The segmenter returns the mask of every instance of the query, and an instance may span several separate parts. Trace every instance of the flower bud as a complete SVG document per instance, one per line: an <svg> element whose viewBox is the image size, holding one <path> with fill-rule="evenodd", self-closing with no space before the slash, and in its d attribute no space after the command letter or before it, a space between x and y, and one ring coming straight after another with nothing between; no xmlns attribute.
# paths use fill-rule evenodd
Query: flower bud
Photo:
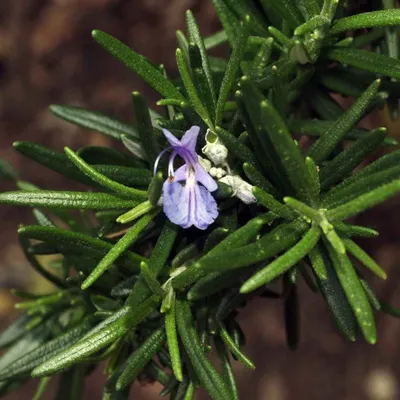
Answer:
<svg viewBox="0 0 400 400"><path fill-rule="evenodd" d="M250 204L256 202L256 199L252 191L252 185L245 181L238 175L227 175L218 181L226 184L231 187L233 191L233 195L240 199L244 204Z"/></svg>
<svg viewBox="0 0 400 400"><path fill-rule="evenodd" d="M216 134L208 130L205 137L206 141L206 145L202 149L203 154L207 155L207 158L211 160L214 165L225 165L228 154L228 150L222 143Z"/></svg>

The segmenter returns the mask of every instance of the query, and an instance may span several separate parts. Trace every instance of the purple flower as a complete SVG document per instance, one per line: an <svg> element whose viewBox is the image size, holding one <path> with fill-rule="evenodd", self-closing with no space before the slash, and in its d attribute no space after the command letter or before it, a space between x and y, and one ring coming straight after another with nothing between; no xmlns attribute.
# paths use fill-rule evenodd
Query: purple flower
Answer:
<svg viewBox="0 0 400 400"><path fill-rule="evenodd" d="M168 150L172 150L169 160L168 171L168 177L163 186L163 209L168 218L175 224L179 225L184 228L188 228L193 225L200 229L204 230L215 220L218 215L217 203L210 193L217 189L217 184L198 162L198 156L195 150L197 140L200 130L199 126L192 126L179 140L167 130L163 129L164 134L171 146L160 153L155 163L154 172L156 171L159 161L163 154ZM173 164L174 160L177 155L186 163L174 171Z"/></svg>

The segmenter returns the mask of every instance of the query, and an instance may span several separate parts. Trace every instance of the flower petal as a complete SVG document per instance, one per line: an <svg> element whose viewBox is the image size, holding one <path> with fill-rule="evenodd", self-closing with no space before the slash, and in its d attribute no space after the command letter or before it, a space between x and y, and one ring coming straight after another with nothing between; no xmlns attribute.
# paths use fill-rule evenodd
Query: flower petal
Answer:
<svg viewBox="0 0 400 400"><path fill-rule="evenodd" d="M207 190L211 192L215 191L218 187L217 183L216 182L204 169L200 164L198 161L195 166L195 170L196 174L195 177L196 181L200 182Z"/></svg>
<svg viewBox="0 0 400 400"><path fill-rule="evenodd" d="M175 181L171 182L171 184L168 179L164 182L163 189L163 210L171 222L177 225L186 226L188 221L189 215L189 210L188 191L179 182Z"/></svg>
<svg viewBox="0 0 400 400"><path fill-rule="evenodd" d="M171 146L176 147L181 146L181 141L180 141L170 132L166 129L162 129L162 131L164 135L170 144Z"/></svg>
<svg viewBox="0 0 400 400"><path fill-rule="evenodd" d="M208 226L214 222L218 215L217 204L215 200L206 188L200 186L196 186L195 189L196 206L194 215L190 215L192 222L198 229L205 230Z"/></svg>
<svg viewBox="0 0 400 400"><path fill-rule="evenodd" d="M187 178L187 168L188 168L186 164L184 164L175 171L174 176L174 181L177 182L185 181Z"/></svg>
<svg viewBox="0 0 400 400"><path fill-rule="evenodd" d="M198 136L200 132L200 127L198 126L192 126L190 129L185 132L180 141L182 145L183 146L188 150L192 152L195 152Z"/></svg>

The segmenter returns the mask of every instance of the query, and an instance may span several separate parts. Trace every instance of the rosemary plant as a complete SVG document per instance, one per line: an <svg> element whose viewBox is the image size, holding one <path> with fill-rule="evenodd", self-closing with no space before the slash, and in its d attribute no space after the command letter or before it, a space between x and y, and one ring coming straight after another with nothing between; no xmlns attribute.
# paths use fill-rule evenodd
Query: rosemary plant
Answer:
<svg viewBox="0 0 400 400"><path fill-rule="evenodd" d="M364 276L362 265L383 280L387 275L356 242L357 237L373 238L379 233L369 227L353 225L350 218L400 192L400 151L389 151L396 141L388 136L385 128L361 129L356 126L361 119L378 108L387 107L396 118L400 93L399 31L400 13L394 0L373 1L370 9L360 14L348 0L212 0L224 30L203 39L193 13L187 12L187 33L178 31L176 56L179 78L170 80L162 66L155 65L107 33L93 30L93 39L160 93L157 110L149 109L140 92L131 93L137 126L83 108L54 104L49 109L60 118L123 142L130 152L100 147L66 148L64 153L31 142L16 142L14 148L23 155L64 176L88 185L87 192L45 190L23 181L15 182L19 190L0 194L0 203L32 207L37 224L18 228L21 247L32 267L55 285L53 293L43 294L19 293L22 315L0 335L0 347L7 349L0 361L0 390L3 395L32 377L41 379L34 399L43 398L47 383L58 373L65 400L81 397L85 378L100 362L107 361L103 399L126 399L134 380L159 381L163 387L161 395L176 399L193 399L197 388L203 386L213 400L239 399L231 364L232 358L252 369L254 365L244 352L244 335L237 320L238 312L253 297L280 298L284 304L288 346L298 346L298 283L302 280L326 302L340 332L352 342L361 337L372 344L378 340L373 315L380 310L399 316L399 312L377 298ZM231 52L228 60L209 54L216 46L229 46ZM364 160L384 145L387 154L366 166ZM347 110L333 93L355 99ZM208 358L214 352L222 367L220 374ZM38 256L52 255L52 263L43 265ZM282 282L282 292L276 292L268 284Z"/></svg>

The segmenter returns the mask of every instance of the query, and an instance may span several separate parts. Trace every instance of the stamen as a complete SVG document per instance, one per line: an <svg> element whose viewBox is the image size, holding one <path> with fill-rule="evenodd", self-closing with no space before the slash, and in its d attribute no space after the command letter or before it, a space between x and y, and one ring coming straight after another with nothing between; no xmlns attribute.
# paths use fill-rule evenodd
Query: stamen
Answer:
<svg viewBox="0 0 400 400"><path fill-rule="evenodd" d="M175 150L171 155L169 159L168 170L168 176L170 177L174 177L174 169L173 165L175 157L176 157L177 153Z"/></svg>
<svg viewBox="0 0 400 400"><path fill-rule="evenodd" d="M172 147L169 147L161 151L156 160L154 164L153 172L154 176L156 174L158 165L162 156L168 151L172 149Z"/></svg>

